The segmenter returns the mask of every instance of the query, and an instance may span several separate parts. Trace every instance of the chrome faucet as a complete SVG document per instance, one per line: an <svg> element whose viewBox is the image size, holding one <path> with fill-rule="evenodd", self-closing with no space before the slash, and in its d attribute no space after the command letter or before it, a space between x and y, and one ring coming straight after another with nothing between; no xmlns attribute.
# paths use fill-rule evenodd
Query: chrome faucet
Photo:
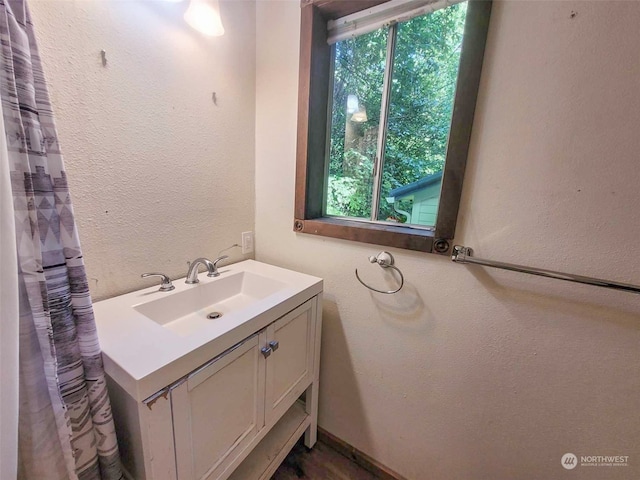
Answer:
<svg viewBox="0 0 640 480"><path fill-rule="evenodd" d="M199 282L198 278L198 270L200 265L205 265L208 270L207 277L216 277L220 275L217 269L218 262L229 257L226 254L215 259L213 262L206 258L202 257L196 259L190 264L185 283L190 284L195 284Z"/></svg>

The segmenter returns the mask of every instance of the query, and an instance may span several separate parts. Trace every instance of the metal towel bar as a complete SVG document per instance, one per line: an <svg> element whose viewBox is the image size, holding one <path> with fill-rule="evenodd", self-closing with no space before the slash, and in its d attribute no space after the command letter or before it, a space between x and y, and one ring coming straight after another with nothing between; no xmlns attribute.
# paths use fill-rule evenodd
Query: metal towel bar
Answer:
<svg viewBox="0 0 640 480"><path fill-rule="evenodd" d="M551 278L572 282L591 285L618 290L636 293L640 293L640 286L596 278L577 275L530 267L473 257L473 250L469 247L454 245L451 260L457 263L472 264L495 268Z"/></svg>

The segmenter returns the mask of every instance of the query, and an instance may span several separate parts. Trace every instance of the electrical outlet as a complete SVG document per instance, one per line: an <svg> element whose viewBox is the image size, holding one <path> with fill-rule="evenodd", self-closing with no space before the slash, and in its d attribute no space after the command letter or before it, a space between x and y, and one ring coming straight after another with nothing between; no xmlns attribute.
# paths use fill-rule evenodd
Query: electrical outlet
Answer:
<svg viewBox="0 0 640 480"><path fill-rule="evenodd" d="M254 250L254 233L251 231L247 232L243 232L242 235L242 253L245 254L252 253Z"/></svg>

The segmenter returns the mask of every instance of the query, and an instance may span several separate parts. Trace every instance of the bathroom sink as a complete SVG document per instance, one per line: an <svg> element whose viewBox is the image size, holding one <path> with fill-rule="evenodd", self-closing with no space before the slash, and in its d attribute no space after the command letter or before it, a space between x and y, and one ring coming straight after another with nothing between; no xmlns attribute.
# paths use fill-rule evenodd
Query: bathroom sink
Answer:
<svg viewBox="0 0 640 480"><path fill-rule="evenodd" d="M98 302L93 305L105 370L107 374L137 400L143 400L181 376L187 374L276 320L322 291L322 279L252 260L220 267L220 276L211 279L204 273L198 274L199 284L186 284L184 279L173 279L175 289L171 291L159 291L157 285ZM210 319L208 315L215 312L222 314Z"/></svg>
<svg viewBox="0 0 640 480"><path fill-rule="evenodd" d="M226 276L222 276L215 281L208 283L200 283L188 286L186 290L178 291L150 301L132 306L135 310L167 329L181 335L188 335L208 326L212 322L217 321L225 315L247 308L256 302L287 288L286 284L277 280L246 271L242 271Z"/></svg>

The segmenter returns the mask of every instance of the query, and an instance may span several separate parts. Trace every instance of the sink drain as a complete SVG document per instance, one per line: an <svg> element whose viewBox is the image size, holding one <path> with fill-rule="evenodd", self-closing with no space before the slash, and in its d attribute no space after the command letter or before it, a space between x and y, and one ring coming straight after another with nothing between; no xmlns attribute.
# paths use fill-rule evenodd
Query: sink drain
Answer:
<svg viewBox="0 0 640 480"><path fill-rule="evenodd" d="M208 314L207 313L207 318L210 319L216 319L220 318L223 314L220 312L212 312Z"/></svg>

